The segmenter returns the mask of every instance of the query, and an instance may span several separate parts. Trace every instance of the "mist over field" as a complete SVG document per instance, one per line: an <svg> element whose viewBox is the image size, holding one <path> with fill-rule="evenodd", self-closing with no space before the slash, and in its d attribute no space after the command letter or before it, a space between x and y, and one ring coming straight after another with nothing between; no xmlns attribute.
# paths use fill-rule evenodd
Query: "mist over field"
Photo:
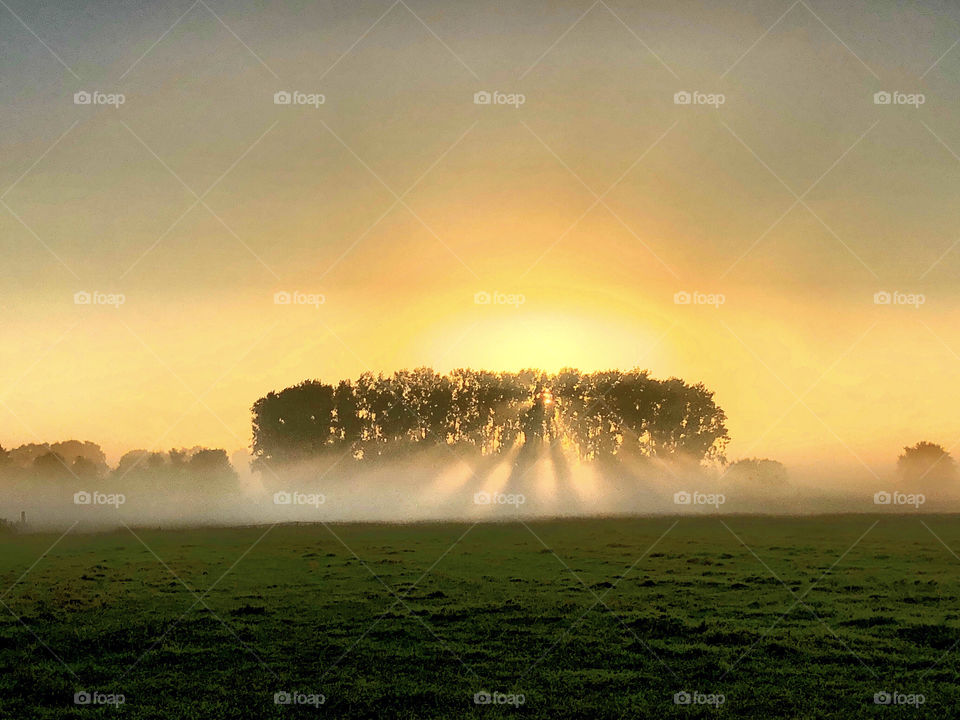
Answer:
<svg viewBox="0 0 960 720"><path fill-rule="evenodd" d="M634 462L584 463L555 449L522 463L515 452L506 457L460 457L449 449L435 448L404 458L362 465L340 457L305 462L277 471L251 471L244 453L233 455L237 479L224 483L185 482L171 474L157 474L149 481L108 477L83 482L75 478L54 483L25 481L0 487L0 517L13 522L26 512L26 530L57 530L77 523L76 529L107 530L121 525L170 528L209 525L268 525L276 523L384 522L401 523L448 520L489 521L560 517L766 514L805 515L832 513L879 513L954 512L960 510L960 493L938 482L907 483L893 471L877 478L866 469L792 473L776 482L739 472L736 467L707 467L639 459Z"/></svg>

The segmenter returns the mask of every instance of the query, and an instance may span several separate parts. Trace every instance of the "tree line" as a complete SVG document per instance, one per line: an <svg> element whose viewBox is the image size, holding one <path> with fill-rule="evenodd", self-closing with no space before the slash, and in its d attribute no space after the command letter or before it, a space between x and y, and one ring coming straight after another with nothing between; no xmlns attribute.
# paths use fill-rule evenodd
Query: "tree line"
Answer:
<svg viewBox="0 0 960 720"><path fill-rule="evenodd" d="M728 438L725 414L703 384L688 384L678 378L656 379L643 370L585 373L569 368L553 374L531 369L515 372L495 372L461 369L442 375L427 367L386 374L365 373L354 381L344 379L334 384L308 380L258 399L253 406L253 453L257 462L280 465L305 460L334 450L363 461L411 448L441 445L469 448L485 455L505 452L511 448L558 440L586 460L630 453L653 458L681 458L703 461L722 461Z"/></svg>
<svg viewBox="0 0 960 720"><path fill-rule="evenodd" d="M108 467L105 455L98 444L88 441L69 440L55 443L31 443L22 445L9 451L0 446L0 478L15 481L122 481L137 485L169 486L178 483L188 488L198 483L205 487L237 480L237 476L225 450L200 447L173 449L167 452L152 452L144 450L133 450L122 456L115 468Z"/></svg>

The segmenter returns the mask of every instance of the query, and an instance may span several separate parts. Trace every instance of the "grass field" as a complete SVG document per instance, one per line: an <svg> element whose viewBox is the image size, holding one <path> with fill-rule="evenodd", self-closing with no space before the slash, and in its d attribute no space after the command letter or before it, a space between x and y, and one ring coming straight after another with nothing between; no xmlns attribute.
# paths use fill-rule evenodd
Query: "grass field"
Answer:
<svg viewBox="0 0 960 720"><path fill-rule="evenodd" d="M960 525L956 516L850 516L791 518L736 517L563 520L497 524L323 525L165 531L141 528L96 534L68 533L38 562L60 533L5 536L0 568L2 585L0 718L114 717L149 718L397 717L657 718L722 716L752 718L959 717L960 689L956 682L960 635L960 557ZM74 694L84 692L124 695L123 705L75 704ZM300 692L299 704L275 704L277 692ZM490 704L475 704L479 692L499 693ZM891 704L875 704L874 694L891 692ZM690 704L676 704L675 693L690 693Z"/></svg>

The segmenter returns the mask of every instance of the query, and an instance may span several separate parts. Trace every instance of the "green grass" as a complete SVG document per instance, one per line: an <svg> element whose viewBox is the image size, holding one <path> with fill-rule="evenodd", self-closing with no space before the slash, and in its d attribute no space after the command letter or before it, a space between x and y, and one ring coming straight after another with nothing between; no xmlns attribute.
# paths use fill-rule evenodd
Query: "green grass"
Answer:
<svg viewBox="0 0 960 720"><path fill-rule="evenodd" d="M344 525L166 531L135 529L149 550L130 531L66 535L17 585L13 584L57 540L57 533L3 537L0 607L0 718L114 717L149 718L399 717L655 718L728 716L750 718L959 717L960 689L956 683L960 635L960 561L931 532L960 551L958 517L926 516L846 516L788 519L748 517L565 520L501 524ZM73 705L73 694L84 689L124 694L123 708ZM873 694L883 690L926 695L921 708L874 706ZM327 700L321 708L274 705L275 691L322 693ZM475 706L472 695L483 690L524 695L522 706ZM674 705L674 692L724 693L723 707Z"/></svg>

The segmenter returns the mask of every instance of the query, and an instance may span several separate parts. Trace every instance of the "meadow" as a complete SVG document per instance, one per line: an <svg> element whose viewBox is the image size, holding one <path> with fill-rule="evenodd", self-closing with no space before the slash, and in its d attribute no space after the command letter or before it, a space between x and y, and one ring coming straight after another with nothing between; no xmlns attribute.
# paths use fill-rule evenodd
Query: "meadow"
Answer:
<svg viewBox="0 0 960 720"><path fill-rule="evenodd" d="M472 523L282 525L239 528L163 529L137 527L97 533L29 533L5 535L0 560L0 717L259 718L304 717L462 718L466 717L607 718L735 717L752 718L959 717L960 701L956 667L960 638L960 525L956 516L932 515L740 516L577 519Z"/></svg>

